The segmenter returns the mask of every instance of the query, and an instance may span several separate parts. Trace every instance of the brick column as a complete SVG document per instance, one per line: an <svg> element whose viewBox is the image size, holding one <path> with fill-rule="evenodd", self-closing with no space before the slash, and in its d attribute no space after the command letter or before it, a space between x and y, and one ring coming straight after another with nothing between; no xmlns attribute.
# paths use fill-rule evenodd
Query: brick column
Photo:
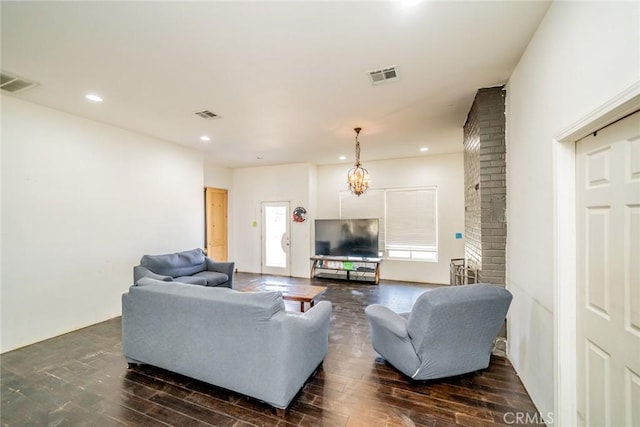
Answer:
<svg viewBox="0 0 640 427"><path fill-rule="evenodd" d="M465 257L470 266L477 269L482 268L481 222L481 192L479 191L480 185L480 134L477 117L477 103L474 102L464 128L464 172L465 194Z"/></svg>
<svg viewBox="0 0 640 427"><path fill-rule="evenodd" d="M502 86L478 90L464 127L465 206L465 256L471 266L479 270L480 281L505 285L506 217L505 108L505 92Z"/></svg>

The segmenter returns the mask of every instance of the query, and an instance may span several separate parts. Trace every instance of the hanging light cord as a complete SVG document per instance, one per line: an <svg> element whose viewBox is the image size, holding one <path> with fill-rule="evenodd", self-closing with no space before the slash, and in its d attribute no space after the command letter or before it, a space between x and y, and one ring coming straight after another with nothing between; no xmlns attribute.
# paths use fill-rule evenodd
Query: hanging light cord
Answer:
<svg viewBox="0 0 640 427"><path fill-rule="evenodd" d="M361 130L361 128L359 127L354 128L354 129L356 133L356 144L355 149L356 161L355 165L360 167L360 145L358 137Z"/></svg>

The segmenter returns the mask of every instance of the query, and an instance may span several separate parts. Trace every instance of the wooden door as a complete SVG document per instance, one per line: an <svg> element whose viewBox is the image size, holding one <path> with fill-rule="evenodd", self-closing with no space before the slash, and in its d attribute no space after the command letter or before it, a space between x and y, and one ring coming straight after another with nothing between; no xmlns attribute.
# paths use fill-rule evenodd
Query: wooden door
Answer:
<svg viewBox="0 0 640 427"><path fill-rule="evenodd" d="M579 141L576 148L577 244L577 398L579 424L585 426L640 426L640 111Z"/></svg>
<svg viewBox="0 0 640 427"><path fill-rule="evenodd" d="M207 253L209 257L217 261L227 261L228 257L228 224L227 220L228 204L228 193L226 189L206 188L205 192L206 238Z"/></svg>

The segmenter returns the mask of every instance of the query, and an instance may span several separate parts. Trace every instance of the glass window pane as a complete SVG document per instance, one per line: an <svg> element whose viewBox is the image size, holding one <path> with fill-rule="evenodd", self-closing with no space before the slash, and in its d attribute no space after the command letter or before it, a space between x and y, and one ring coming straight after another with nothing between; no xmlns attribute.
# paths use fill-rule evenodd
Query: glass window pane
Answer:
<svg viewBox="0 0 640 427"><path fill-rule="evenodd" d="M437 256L436 252L417 251L413 251L412 254L412 258L415 259L426 261L437 261Z"/></svg>
<svg viewBox="0 0 640 427"><path fill-rule="evenodd" d="M392 258L407 258L407 259L411 257L411 253L408 251L393 250L389 250L388 252L388 256Z"/></svg>
<svg viewBox="0 0 640 427"><path fill-rule="evenodd" d="M286 207L273 207L267 206L265 209L265 263L267 267L275 267L286 268L286 254L283 248L283 238L286 233Z"/></svg>

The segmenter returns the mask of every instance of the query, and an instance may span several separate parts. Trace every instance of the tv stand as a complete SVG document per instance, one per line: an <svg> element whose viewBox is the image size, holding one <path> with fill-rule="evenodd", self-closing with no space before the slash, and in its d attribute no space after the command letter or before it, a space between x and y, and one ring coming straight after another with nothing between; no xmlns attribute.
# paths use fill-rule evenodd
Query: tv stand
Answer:
<svg viewBox="0 0 640 427"><path fill-rule="evenodd" d="M383 258L345 256L323 256L319 255L310 257L311 265L311 278L320 277L321 271L333 271L336 278L341 278L341 272L346 272L346 280L365 280L369 278L373 279L373 283L379 284L379 268Z"/></svg>

